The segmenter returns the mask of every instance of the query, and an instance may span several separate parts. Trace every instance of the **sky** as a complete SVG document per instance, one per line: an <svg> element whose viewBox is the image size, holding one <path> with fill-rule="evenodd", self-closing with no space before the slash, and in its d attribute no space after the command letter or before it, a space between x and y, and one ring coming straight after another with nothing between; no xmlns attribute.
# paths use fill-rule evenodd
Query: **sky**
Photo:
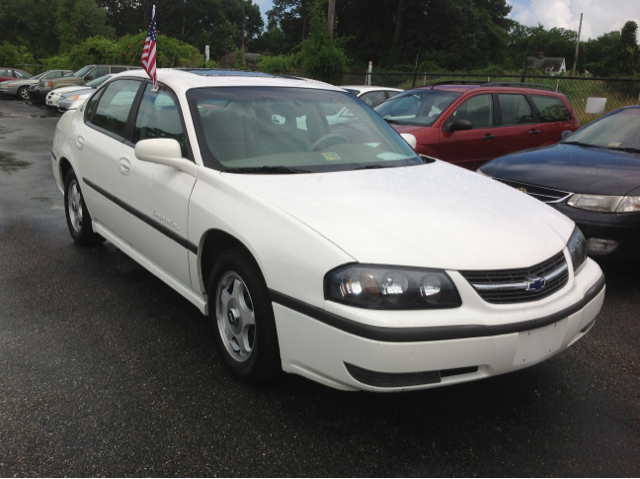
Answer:
<svg viewBox="0 0 640 479"><path fill-rule="evenodd" d="M547 29L555 27L571 29L577 31L580 18L580 13L584 13L581 40L595 38L613 30L620 30L628 20L633 20L640 25L640 0L506 0L512 7L511 18L527 26L536 26L539 22ZM259 6L267 26L266 12L272 8L272 0L254 0Z"/></svg>

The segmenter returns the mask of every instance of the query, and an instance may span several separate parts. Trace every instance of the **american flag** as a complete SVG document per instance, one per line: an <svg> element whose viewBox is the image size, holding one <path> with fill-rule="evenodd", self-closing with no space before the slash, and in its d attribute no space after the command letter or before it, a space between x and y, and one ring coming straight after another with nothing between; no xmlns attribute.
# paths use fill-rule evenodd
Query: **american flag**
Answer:
<svg viewBox="0 0 640 479"><path fill-rule="evenodd" d="M145 42L141 58L141 62L142 66L149 76L153 81L153 89L156 90L157 77L156 66L156 27L155 6L153 6L152 17L151 21L149 25L148 32Z"/></svg>

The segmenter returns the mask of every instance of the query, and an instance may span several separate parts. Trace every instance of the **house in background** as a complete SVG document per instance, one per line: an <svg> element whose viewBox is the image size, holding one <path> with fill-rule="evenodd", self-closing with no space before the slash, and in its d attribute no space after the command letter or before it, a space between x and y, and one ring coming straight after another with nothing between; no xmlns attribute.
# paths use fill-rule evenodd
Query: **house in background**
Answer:
<svg viewBox="0 0 640 479"><path fill-rule="evenodd" d="M537 57L526 57L525 68L534 68L546 72L547 74L554 75L566 72L565 57L545 57L543 52L540 52Z"/></svg>

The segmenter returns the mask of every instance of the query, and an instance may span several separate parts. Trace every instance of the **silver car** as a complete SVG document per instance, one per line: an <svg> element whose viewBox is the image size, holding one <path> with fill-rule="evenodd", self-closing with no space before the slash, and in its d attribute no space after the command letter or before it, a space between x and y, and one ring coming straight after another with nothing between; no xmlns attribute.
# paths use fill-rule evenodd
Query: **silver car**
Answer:
<svg viewBox="0 0 640 479"><path fill-rule="evenodd" d="M25 100L29 100L28 88L33 84L37 84L40 79L50 79L62 77L73 72L70 70L50 70L42 73L31 78L27 79L18 78L0 83L0 94L7 95L16 96L20 99Z"/></svg>

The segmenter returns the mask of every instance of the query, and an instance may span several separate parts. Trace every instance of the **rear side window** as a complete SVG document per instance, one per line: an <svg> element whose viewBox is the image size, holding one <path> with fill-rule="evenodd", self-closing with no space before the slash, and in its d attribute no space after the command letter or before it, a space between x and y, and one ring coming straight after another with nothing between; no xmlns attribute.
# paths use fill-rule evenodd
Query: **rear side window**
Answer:
<svg viewBox="0 0 640 479"><path fill-rule="evenodd" d="M538 110L542 122L556 122L571 121L572 119L570 113L561 99L555 97L534 95L532 98L533 102Z"/></svg>
<svg viewBox="0 0 640 479"><path fill-rule="evenodd" d="M126 71L126 67L118 67L112 66L111 69L111 73L116 74L114 73L119 73L125 71Z"/></svg>
<svg viewBox="0 0 640 479"><path fill-rule="evenodd" d="M527 100L524 95L514 94L498 94L502 116L502 125L506 126L522 124L533 123L533 117L532 110Z"/></svg>
<svg viewBox="0 0 640 479"><path fill-rule="evenodd" d="M97 126L118 136L124 137L128 116L140 84L140 82L135 80L122 80L113 82L107 86L106 90L100 99L92 123Z"/></svg>
<svg viewBox="0 0 640 479"><path fill-rule="evenodd" d="M364 94L360 96L360 99L366 103L369 107L373 108L377 106L386 100L385 95L383 91L377 91L373 92L369 92Z"/></svg>
<svg viewBox="0 0 640 479"><path fill-rule="evenodd" d="M169 138L177 140L181 147L183 156L186 156L185 137L179 112L176 104L174 100L166 91L160 90L157 92L152 92L152 85L147 84L144 94L141 101L135 124L133 141L136 143L141 140L157 138Z"/></svg>

